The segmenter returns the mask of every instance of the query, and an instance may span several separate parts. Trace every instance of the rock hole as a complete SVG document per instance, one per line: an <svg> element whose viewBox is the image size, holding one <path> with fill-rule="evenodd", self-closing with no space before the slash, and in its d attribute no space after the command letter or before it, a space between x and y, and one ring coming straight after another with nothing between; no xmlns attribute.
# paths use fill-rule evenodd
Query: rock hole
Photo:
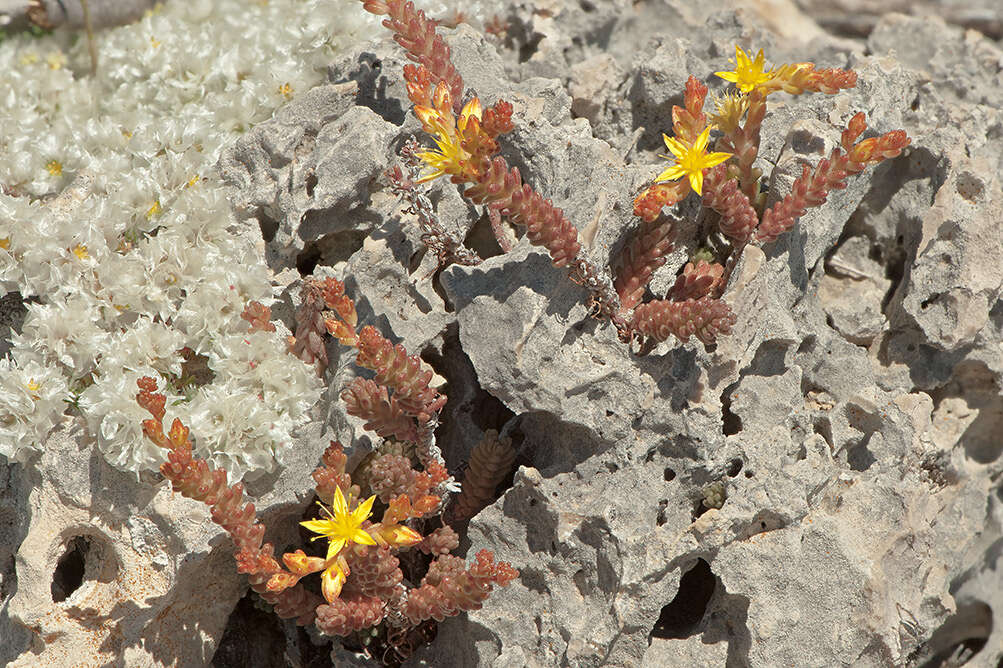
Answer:
<svg viewBox="0 0 1003 668"><path fill-rule="evenodd" d="M534 33L527 42L520 47L519 52L519 63L523 63L527 61L537 52L538 48L544 37L543 33Z"/></svg>
<svg viewBox="0 0 1003 668"><path fill-rule="evenodd" d="M739 458L733 458L729 464L729 467L726 474L730 477L736 477L741 471L743 467L743 461Z"/></svg>
<svg viewBox="0 0 1003 668"><path fill-rule="evenodd" d="M754 477L754 472L751 470L747 470L743 473L747 479L750 479Z"/></svg>
<svg viewBox="0 0 1003 668"><path fill-rule="evenodd" d="M983 181L970 172L963 172L957 177L956 184L956 189L959 195L970 202L974 203L981 198L984 191Z"/></svg>
<svg viewBox="0 0 1003 668"><path fill-rule="evenodd" d="M308 276L312 275L314 270L319 263L321 258L321 254L319 249L316 244L309 244L302 252L298 254L295 260L297 270L301 276Z"/></svg>
<svg viewBox="0 0 1003 668"><path fill-rule="evenodd" d="M847 462L852 470L857 471L867 471L877 460L867 446L869 436L854 445L847 448Z"/></svg>
<svg viewBox="0 0 1003 668"><path fill-rule="evenodd" d="M267 243L273 241L279 228L279 221L266 214L263 208L259 208L255 215L258 221L263 240Z"/></svg>
<svg viewBox="0 0 1003 668"><path fill-rule="evenodd" d="M91 546L89 540L83 536L77 536L69 541L63 554L58 560L50 589L53 601L58 603L64 601L83 584L88 555Z"/></svg>
<svg viewBox="0 0 1003 668"><path fill-rule="evenodd" d="M317 175L311 170L306 176L305 181L305 188L307 196L312 198L314 193L314 189L318 183Z"/></svg>
<svg viewBox="0 0 1003 668"><path fill-rule="evenodd" d="M821 436L825 441L829 447L830 451L833 449L833 443L831 425L827 417L816 417L813 421L813 432Z"/></svg>
<svg viewBox="0 0 1003 668"><path fill-rule="evenodd" d="M993 372L981 361L962 361L955 366L949 381L937 389L927 391L934 402L934 414L935 424L940 423L943 429L951 429L956 433L967 457L981 464L987 464L996 461L1003 453L1003 442L999 437L1003 424L1003 394Z"/></svg>
<svg viewBox="0 0 1003 668"><path fill-rule="evenodd" d="M719 481L706 485L701 491L701 496L695 503L693 507L692 521L694 521L705 513L711 509L718 509L722 508L727 499L727 490L723 482Z"/></svg>
<svg viewBox="0 0 1003 668"><path fill-rule="evenodd" d="M981 601L973 601L959 606L957 612L948 618L931 636L929 640L919 651L923 652L922 659L927 659L919 664L920 668L945 668L949 666L962 666L971 661L985 646L993 627L993 616L991 608Z"/></svg>
<svg viewBox="0 0 1003 668"><path fill-rule="evenodd" d="M717 580L710 568L709 563L702 558L697 560L697 564L681 577L677 593L671 602L662 608L660 615L649 636L664 639L684 639L692 636L702 620L716 588Z"/></svg>
<svg viewBox="0 0 1003 668"><path fill-rule="evenodd" d="M662 526L666 523L667 519L666 513L665 511L668 505L668 501L663 499L659 501L659 508L656 517L656 526Z"/></svg>
<svg viewBox="0 0 1003 668"><path fill-rule="evenodd" d="M727 386L721 396L722 410L722 431L724 435L733 435L742 431L742 422L739 416L731 412L732 400L738 396L735 391L737 387L737 383Z"/></svg>
<svg viewBox="0 0 1003 668"><path fill-rule="evenodd" d="M463 241L465 247L477 253L483 260L502 254L503 252L492 229L489 215L485 212L471 224Z"/></svg>
<svg viewBox="0 0 1003 668"><path fill-rule="evenodd" d="M675 471L670 468L665 468L663 473L663 477L666 482L670 482L675 479L676 475Z"/></svg>
<svg viewBox="0 0 1003 668"><path fill-rule="evenodd" d="M218 647L209 666L213 668L227 668L235 666L288 666L288 655L294 652L298 660L298 665L309 666L330 665L330 646L313 644L303 626L291 631L283 630L284 622L266 608L268 607L255 592L248 592L237 604L229 618ZM347 638L344 644L349 651L363 652L367 649L358 640L363 637L361 633L358 638Z"/></svg>

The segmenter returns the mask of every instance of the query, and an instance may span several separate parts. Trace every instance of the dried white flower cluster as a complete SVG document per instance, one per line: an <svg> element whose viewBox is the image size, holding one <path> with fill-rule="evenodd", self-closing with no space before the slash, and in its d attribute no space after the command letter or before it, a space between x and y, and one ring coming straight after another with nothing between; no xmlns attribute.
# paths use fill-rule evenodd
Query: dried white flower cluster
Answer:
<svg viewBox="0 0 1003 668"><path fill-rule="evenodd" d="M187 390L168 387L168 419L178 416L191 426L199 454L235 476L268 471L280 462L292 430L304 422L321 389L312 367L289 359L281 332L252 332L240 315L250 300L271 304L274 292L259 250L238 232L215 168L221 149L295 95L321 81L334 53L344 44L376 34L377 24L355 5L321 0L197 0L163 4L136 24L99 32L100 69L92 78L85 40L59 33L37 39L24 34L0 41L0 295L19 292L29 312L5 359L0 360L0 455L21 460L40 447L72 404L110 462L121 468L136 471L157 467L164 454L142 437L141 421L149 416L136 404L136 379L147 374L165 381L182 376L180 349L187 347L208 359L211 381Z"/></svg>

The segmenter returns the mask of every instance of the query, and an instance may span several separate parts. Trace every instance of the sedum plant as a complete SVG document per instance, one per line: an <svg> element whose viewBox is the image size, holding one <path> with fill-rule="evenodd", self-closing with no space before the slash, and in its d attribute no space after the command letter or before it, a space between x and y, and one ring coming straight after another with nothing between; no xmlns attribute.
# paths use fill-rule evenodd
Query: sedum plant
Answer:
<svg viewBox="0 0 1003 668"><path fill-rule="evenodd" d="M182 495L207 504L213 521L223 527L233 540L238 571L248 575L249 585L283 618L294 618L299 625L313 624L323 635L354 636L365 646L378 642L402 660L425 638L431 624L464 611L479 609L497 584L504 587L519 574L509 563L495 561L490 550L479 551L470 565L449 553L459 545L459 535L445 523L423 534L418 531L443 513L450 492L457 489L432 441L431 430L446 398L428 384L433 374L420 359L388 341L371 326L359 329L355 307L339 280L307 280L303 291L306 308L299 311L312 325L301 322L297 332L313 337L319 322L342 343L357 350L356 364L375 372L372 380L352 382L342 395L350 413L367 421L366 428L396 438L371 456L366 468L354 476L346 470L347 458L340 443L331 442L313 475L320 516L300 524L326 545L317 555L300 549L277 556L273 545L264 541L265 527L256 519L254 503L245 502L243 483L228 484L227 473L194 454L189 428L177 417L165 433L166 397L152 377L138 379L137 404L151 415L141 426L148 441L168 452L160 471ZM463 500L464 517L488 500L501 470L512 466L513 456L494 446L486 463L477 462L475 478L475 500ZM255 329L270 330L269 309L256 303L245 308L244 317ZM317 357L306 357L294 337L289 350L309 364L319 364ZM430 562L400 555L410 549L432 557ZM305 586L302 579L319 573L319 589Z"/></svg>
<svg viewBox="0 0 1003 668"><path fill-rule="evenodd" d="M729 274L747 243L768 244L794 226L807 209L824 203L830 190L844 188L848 177L899 153L911 142L902 129L860 140L867 127L863 113L854 114L842 135L840 147L813 169L806 167L788 195L769 207L760 189L762 171L755 166L768 95L781 91L796 95L811 92L831 94L856 85L856 73L838 68L819 69L812 63L785 64L767 70L762 50L752 59L737 46L735 70L716 74L738 88L717 102L715 112L703 111L708 89L693 76L686 83L684 107L672 107L672 137L663 135L673 163L634 199L634 213L641 222L613 269L612 284L606 269L596 265L582 249L575 226L498 154L500 137L513 128L512 105L502 100L485 109L476 95L464 100L462 77L452 62L449 47L435 29L437 24L407 0L362 0L366 11L387 17L382 21L415 64L405 65L403 73L415 115L437 146L419 152L408 146L404 158L410 166L416 159L425 163L427 174L418 180L406 178L398 168L389 174L395 192L402 193L425 181L445 176L464 187L463 195L486 208L502 250L509 250L500 229L504 221L523 227L531 244L546 248L555 267L568 268L570 278L588 289L594 313L611 321L623 341L643 340L646 346L674 336L684 341L694 336L707 345L729 331L737 318L721 298ZM648 283L671 249L677 220L663 212L693 192L718 215L717 228L730 242L730 249L715 261L689 263L665 298L645 300ZM415 196L406 196L424 221L429 213L414 206ZM439 249L450 245L433 233L431 237Z"/></svg>

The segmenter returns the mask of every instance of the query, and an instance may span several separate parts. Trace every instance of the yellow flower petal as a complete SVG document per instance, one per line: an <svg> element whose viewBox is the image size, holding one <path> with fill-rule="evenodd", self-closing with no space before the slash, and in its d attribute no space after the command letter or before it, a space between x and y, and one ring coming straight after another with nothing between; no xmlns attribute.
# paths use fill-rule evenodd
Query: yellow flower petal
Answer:
<svg viewBox="0 0 1003 668"><path fill-rule="evenodd" d="M329 520L312 520L300 522L301 525L310 531L315 533L322 534L311 538L311 540L316 540L324 537L327 532L327 527L330 523Z"/></svg>
<svg viewBox="0 0 1003 668"><path fill-rule="evenodd" d="M704 168L710 168L722 163L729 159L733 155L725 152L715 152L706 155L704 159Z"/></svg>
<svg viewBox="0 0 1003 668"><path fill-rule="evenodd" d="M331 539L326 557L327 560L334 558L341 552L347 541L346 539L343 538L339 539Z"/></svg>
<svg viewBox="0 0 1003 668"><path fill-rule="evenodd" d="M321 505L322 510L328 519L301 522L301 526L319 535L311 539L325 538L329 540L327 559L332 559L338 555L348 543L355 543L369 545L376 545L375 541L361 526L369 517L375 496L371 497L361 504L353 511L349 513L348 506L340 487L336 487L331 510Z"/></svg>
<svg viewBox="0 0 1003 668"><path fill-rule="evenodd" d="M692 150L696 152L702 153L706 150L709 140L710 126L704 129L693 144Z"/></svg>
<svg viewBox="0 0 1003 668"><path fill-rule="evenodd" d="M678 165L673 166L668 168L661 173L655 180L657 182L676 180L686 175L686 171Z"/></svg>
<svg viewBox="0 0 1003 668"><path fill-rule="evenodd" d="M667 148L674 156L678 157L685 153L687 147L674 137L669 137L663 133L663 140Z"/></svg>
<svg viewBox="0 0 1003 668"><path fill-rule="evenodd" d="M702 195L703 174L702 170L698 171L692 172L689 175L689 180L692 188L698 195Z"/></svg>
<svg viewBox="0 0 1003 668"><path fill-rule="evenodd" d="M348 509L346 501L342 492L340 486L336 486L336 490L334 496L332 506L332 510L335 517L343 516L348 514Z"/></svg>

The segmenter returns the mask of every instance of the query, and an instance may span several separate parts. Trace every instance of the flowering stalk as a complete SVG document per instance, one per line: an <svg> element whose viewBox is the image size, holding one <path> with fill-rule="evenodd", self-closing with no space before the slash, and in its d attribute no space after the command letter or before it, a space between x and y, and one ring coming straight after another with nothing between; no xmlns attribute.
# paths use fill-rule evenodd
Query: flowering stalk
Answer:
<svg viewBox="0 0 1003 668"><path fill-rule="evenodd" d="M413 2L406 0L363 0L364 9L376 15L387 15L382 24L394 33L394 38L405 50L409 58L425 67L433 83L444 82L451 93L451 98L456 106L453 111L458 113L463 91L463 80L451 60L449 47L436 32L436 22L428 18L422 10L416 10Z"/></svg>
<svg viewBox="0 0 1003 668"><path fill-rule="evenodd" d="M405 611L410 622L416 625L427 618L442 621L445 617L456 615L460 611L478 610L493 589L493 585L505 586L519 574L506 562L495 562L489 550L480 550L474 564L467 568L462 559L451 555L443 555L433 562L420 587L410 592Z"/></svg>
<svg viewBox="0 0 1003 668"><path fill-rule="evenodd" d="M860 173L869 164L875 164L898 155L911 141L904 131L897 130L853 144L867 127L864 114L860 111L851 120L841 138L842 150L835 148L828 159L821 160L813 171L804 164L801 176L795 181L789 194L764 213L762 221L756 232L756 239L765 244L777 239L779 235L791 228L809 207L825 203L829 190L846 188L846 177Z"/></svg>
<svg viewBox="0 0 1003 668"><path fill-rule="evenodd" d="M675 220L667 218L662 218L652 222L642 222L634 237L620 257L620 264L617 271L614 286L619 296L622 309L626 312L633 308L642 301L645 289L655 271L667 261L664 256L672 251L672 244L675 234Z"/></svg>
<svg viewBox="0 0 1003 668"><path fill-rule="evenodd" d="M657 341L665 341L671 335L685 342L693 335L706 345L715 343L717 336L729 333L737 318L725 302L705 296L698 299L689 299L681 301L655 300L638 306L634 311L631 325L640 333Z"/></svg>
<svg viewBox="0 0 1003 668"><path fill-rule="evenodd" d="M738 245L743 245L749 241L759 222L758 216L749 199L739 187L739 181L729 177L727 165L720 165L708 171L702 203L720 214L718 228Z"/></svg>
<svg viewBox="0 0 1003 668"><path fill-rule="evenodd" d="M240 482L228 487L226 471L212 470L206 461L193 455L188 428L175 418L168 434L164 434L162 421L165 414L166 395L155 392L157 382L148 376L137 381L140 391L136 396L138 404L151 413L152 417L143 422L143 432L152 442L168 450L167 460L159 470L183 496L203 502L210 507L212 520L224 528L231 537L236 548L235 556L239 572L248 574L251 587L275 608L276 614L283 618L296 618L297 624L304 625L312 622L320 599L297 584L299 578L295 573L285 570L274 558L274 549L271 543L262 543L265 527L257 522L253 502L242 506L243 486Z"/></svg>
<svg viewBox="0 0 1003 668"><path fill-rule="evenodd" d="M857 75L855 71L836 68L815 69L814 63L797 63L783 65L771 71L771 77L756 88L767 95L773 92L781 91L795 95L807 92L819 92L827 94L835 94L841 90L851 88L856 85Z"/></svg>
<svg viewBox="0 0 1003 668"><path fill-rule="evenodd" d="M738 97L729 96L718 102L717 111L712 118L723 132L723 136L717 141L716 148L734 154L734 160L729 163L730 171L737 175L740 188L750 202L755 202L759 193L759 182L762 172L753 166L759 152L761 127L766 111L766 96L756 89L747 95ZM744 113L744 123L739 122Z"/></svg>
<svg viewBox="0 0 1003 668"><path fill-rule="evenodd" d="M706 153L711 126L707 125L707 117L703 110L708 88L691 75L685 84L684 107L674 106L672 111L674 138L663 134L663 139L672 156L661 156L675 161L674 165L665 170L655 179L655 183L634 199L634 213L647 222L654 222L663 207L673 205L684 198L692 190L701 195L705 171L729 159L730 154L723 152Z"/></svg>
<svg viewBox="0 0 1003 668"><path fill-rule="evenodd" d="M333 442L324 455L325 466L315 472L319 495L325 495L334 486L335 503L330 519L303 523L312 531L331 539L327 560L295 555L300 561L314 559L333 571L337 587L316 610L316 626L328 635L344 635L376 625L381 621L405 620L414 626L431 616L413 612L427 610L424 601L431 597L440 604L435 609L445 615L454 615L463 610L478 609L494 584L505 585L519 574L508 563L494 561L490 552L483 550L468 572L463 560L445 553L459 545L458 536L451 530L440 530L424 538L403 523L441 507L441 498L428 493L449 475L444 468L432 466L423 473L397 466L403 459L389 454L379 458L395 466L373 468L369 474L373 491L393 487L403 492L390 499L381 521L375 524L367 520L372 498L350 512L351 501L346 502L343 490L358 490L344 470L345 458L340 445ZM435 564L429 570L436 582L447 589L444 593L404 588L399 559L394 554L395 550L414 546L438 555L456 571L458 587L451 587L437 578Z"/></svg>

